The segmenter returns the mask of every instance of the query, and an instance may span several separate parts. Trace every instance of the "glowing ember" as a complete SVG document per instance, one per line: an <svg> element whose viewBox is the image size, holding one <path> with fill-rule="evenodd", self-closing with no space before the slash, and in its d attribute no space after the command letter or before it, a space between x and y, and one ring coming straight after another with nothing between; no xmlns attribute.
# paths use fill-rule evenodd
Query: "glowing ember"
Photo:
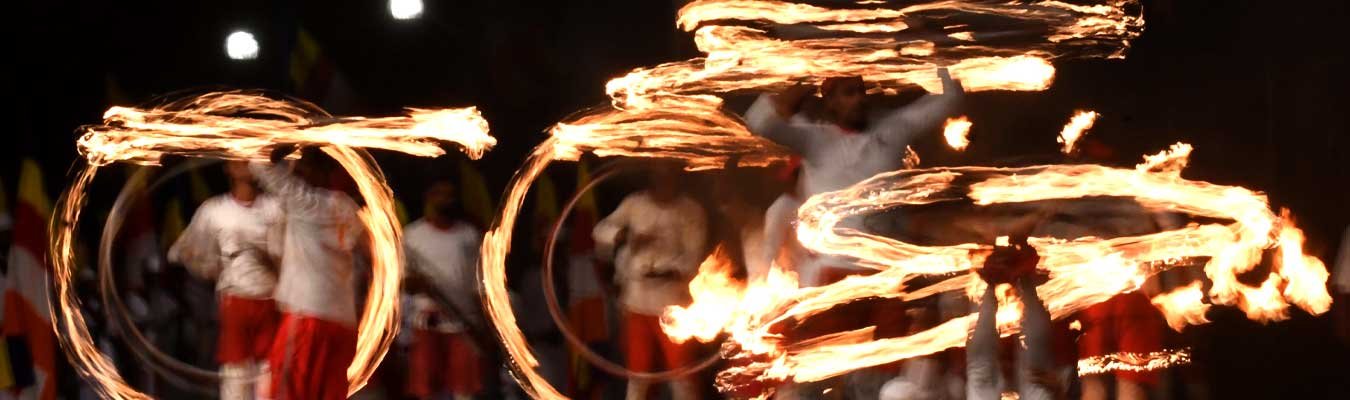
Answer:
<svg viewBox="0 0 1350 400"><path fill-rule="evenodd" d="M1077 364L1077 371L1079 376L1101 374L1116 371L1149 371L1179 365L1188 364L1191 360L1191 355L1189 349L1181 349L1147 353L1132 353L1124 352L1080 359Z"/></svg>
<svg viewBox="0 0 1350 400"><path fill-rule="evenodd" d="M154 164L165 154L242 159L267 159L267 146L282 143L324 146L323 150L345 168L357 186L366 205L359 214L371 239L372 275L364 311L359 322L356 355L347 372L350 394L363 387L392 343L398 329L397 312L401 261L401 228L394 216L394 199L382 173L367 153L347 146L370 146L422 156L439 155L441 143L454 143L466 148L475 158L494 144L481 117L472 109L450 110L413 110L410 117L365 119L355 118L312 121L306 117L323 113L310 105L266 98L241 92L210 93L185 100L172 109L141 110L114 106L106 115L105 125L87 126L78 146L87 161L58 203L53 215L51 244L57 318L53 318L53 327L74 366L102 397L117 399L145 399L149 397L126 384L111 361L94 346L73 285L74 259L74 237L87 188L101 165L118 161ZM222 114L243 116L230 118Z"/></svg>
<svg viewBox="0 0 1350 400"><path fill-rule="evenodd" d="M946 1L889 8L831 8L779 1L707 0L693 2L680 10L678 25L693 34L705 57L637 69L606 84L613 108L595 110L552 127L551 138L536 148L510 184L497 221L484 239L480 269L488 314L504 345L518 381L532 397L550 399L564 397L535 370L538 363L521 333L507 295L505 265L514 225L529 186L553 160L575 160L585 151L599 155L677 159L690 170L722 168L733 162L739 165L764 165L787 159L787 151L750 134L737 118L723 111L720 94L783 89L797 83L817 84L831 76L861 76L875 93L894 93L912 86L941 91L934 69L943 65L970 90L1043 90L1049 86L1056 72L1048 60L1066 58L1119 58L1143 27L1136 1L1112 0L1085 6L1052 1L1025 3L979 0ZM799 289L795 275L774 267L763 281L748 283L740 299L708 308L698 303L670 312L662 322L682 337L709 337L707 322L722 322L740 355L753 362L740 370L765 380L812 380L850 370L846 363L860 361L851 349L832 360L831 349L876 346L877 358L894 360L960 344L974 319L962 317L919 335L924 343L904 345L872 340L869 332L847 332L810 343L782 344L782 338L766 335L763 329L788 317L815 314L856 293L860 296L920 297L951 290L962 290L968 281L962 276L907 294L902 284L917 271L964 271L970 266L970 252L983 248L973 244L940 249L933 255L922 249L877 252L896 256L874 267L881 269L898 260L923 267L891 269L866 278L851 278L827 287ZM736 292L737 283L707 263L694 297L721 302ZM930 18L961 24L958 44L945 33L910 32L910 20ZM1032 26L1019 41L1001 41L997 47L985 44L986 39L1006 37L1005 26ZM796 37L784 25L805 25L827 36ZM713 320L697 310L736 311L728 318ZM1103 287L1096 291L1115 293L1126 287ZM854 369L877 363L865 358ZM696 315L702 327L685 324ZM830 215L815 215L817 222L834 218ZM1130 280L1114 280L1117 286Z"/></svg>
<svg viewBox="0 0 1350 400"><path fill-rule="evenodd" d="M917 168L921 161L919 156L916 151L915 152L911 146L906 146L904 154L903 162L904 168L909 169Z"/></svg>
<svg viewBox="0 0 1350 400"><path fill-rule="evenodd" d="M1196 281L1186 286L1175 289L1173 291L1155 296L1150 301L1161 311L1170 327L1179 332L1187 325L1198 325L1210 322L1205 315L1209 309L1209 305L1204 303L1203 282Z"/></svg>
<svg viewBox="0 0 1350 400"><path fill-rule="evenodd" d="M1065 154L1069 154L1073 152L1075 143L1081 138L1085 131L1091 128L1100 114L1093 111L1077 111L1070 121L1061 131L1057 140L1062 145L1061 152Z"/></svg>
<svg viewBox="0 0 1350 400"><path fill-rule="evenodd" d="M944 139L951 148L957 151L963 151L970 144L969 136L969 132L973 124L966 116L960 116L947 119L943 132Z"/></svg>

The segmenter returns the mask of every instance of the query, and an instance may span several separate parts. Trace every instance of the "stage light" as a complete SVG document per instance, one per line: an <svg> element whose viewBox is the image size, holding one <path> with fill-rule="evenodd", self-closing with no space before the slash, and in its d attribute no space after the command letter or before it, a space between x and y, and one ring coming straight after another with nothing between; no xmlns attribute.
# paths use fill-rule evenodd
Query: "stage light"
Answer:
<svg viewBox="0 0 1350 400"><path fill-rule="evenodd" d="M257 58L259 49L259 45L253 34L246 31L235 31L228 35L226 39L226 53L231 59L238 60L249 60Z"/></svg>
<svg viewBox="0 0 1350 400"><path fill-rule="evenodd" d="M392 16L396 19L405 20L417 18L422 14L423 8L423 4L422 0L389 0L389 9Z"/></svg>

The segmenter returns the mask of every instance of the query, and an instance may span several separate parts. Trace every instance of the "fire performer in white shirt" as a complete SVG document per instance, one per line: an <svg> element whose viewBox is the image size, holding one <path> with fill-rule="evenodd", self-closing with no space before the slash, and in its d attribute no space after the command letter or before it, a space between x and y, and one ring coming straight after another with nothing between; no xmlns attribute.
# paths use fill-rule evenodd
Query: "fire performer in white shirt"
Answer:
<svg viewBox="0 0 1350 400"><path fill-rule="evenodd" d="M215 281L219 305L220 329L216 356L223 376L219 395L223 400L252 399L257 394L254 382L265 373L266 360L279 317L273 295L276 284L276 262L280 255L269 239L271 228L281 222L282 214L278 200L257 187L245 161L226 162L225 170L230 182L230 192L211 198L199 206L187 228L170 249L168 259L183 265L197 277Z"/></svg>
<svg viewBox="0 0 1350 400"><path fill-rule="evenodd" d="M613 257L615 268L615 281L620 287L623 312L623 332L628 369L642 372L654 372L657 354L663 356L666 368L672 369L686 366L694 361L690 346L673 343L662 331L658 320L667 306L689 304L688 285L706 255L707 225L705 211L695 200L678 192L674 168L658 168L652 176L650 189L627 196L614 212L598 223L593 232L598 257ZM677 400L699 399L700 390L692 380L685 378L672 383L673 398ZM646 399L649 382L629 381L626 399L633 400Z"/></svg>
<svg viewBox="0 0 1350 400"><path fill-rule="evenodd" d="M409 312L413 319L414 335L410 355L409 394L424 399L436 398L446 391L456 399L469 399L483 391L483 362L466 329L470 319L480 319L475 269L482 233L469 222L456 218L459 214L454 202L455 187L449 180L441 179L429 184L424 197L424 217L406 226L404 238L410 267L423 282L422 290L413 293L413 306ZM443 310L429 291L435 290L452 303L453 310Z"/></svg>
<svg viewBox="0 0 1350 400"><path fill-rule="evenodd" d="M366 240L361 222L357 216L358 206L347 193L323 188L331 182L331 171L341 171L333 160L314 148L305 149L292 174L281 161L291 150L283 147L273 151L272 164L254 163L249 166L264 189L278 196L285 216L283 255L274 297L282 314L281 321L269 357L271 372L271 395L275 400L346 399L348 390L347 369L355 355L357 338L353 252L359 242Z"/></svg>

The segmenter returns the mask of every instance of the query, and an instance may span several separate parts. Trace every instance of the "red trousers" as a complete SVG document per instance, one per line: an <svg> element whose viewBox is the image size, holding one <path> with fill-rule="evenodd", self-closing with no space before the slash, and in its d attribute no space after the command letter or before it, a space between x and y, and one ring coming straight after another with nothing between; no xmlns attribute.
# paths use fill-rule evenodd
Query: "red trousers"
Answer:
<svg viewBox="0 0 1350 400"><path fill-rule="evenodd" d="M674 343L662 332L659 322L659 317L624 311L623 334L625 343L627 365L629 369L639 372L654 372L658 370L656 358L659 352L664 361L663 369L672 369L688 365L694 349L692 341L681 344Z"/></svg>
<svg viewBox="0 0 1350 400"><path fill-rule="evenodd" d="M458 396L471 396L482 392L482 361L467 335L460 333L444 333L431 330L417 329L414 333L413 341L410 351L408 394L420 398L427 398L445 391Z"/></svg>
<svg viewBox="0 0 1350 400"><path fill-rule="evenodd" d="M348 388L347 370L355 356L357 332L353 327L313 317L284 313L268 360L271 366L271 397L275 400L346 400Z"/></svg>
<svg viewBox="0 0 1350 400"><path fill-rule="evenodd" d="M279 318L279 313L273 300L267 299L255 299L225 295L219 299L220 326L217 351L217 360L223 364L260 360L266 360L271 349Z"/></svg>
<svg viewBox="0 0 1350 400"><path fill-rule="evenodd" d="M1118 295L1105 302L1094 305L1082 311L1079 315L1084 333L1079 340L1079 357L1098 356L1120 352L1141 353L1157 352L1163 349L1163 336L1166 329L1165 321L1159 313L1150 303L1149 299L1139 292L1133 292ZM1136 372L1121 370L1113 373L1117 378L1129 380L1145 384L1156 384L1160 375L1155 371Z"/></svg>

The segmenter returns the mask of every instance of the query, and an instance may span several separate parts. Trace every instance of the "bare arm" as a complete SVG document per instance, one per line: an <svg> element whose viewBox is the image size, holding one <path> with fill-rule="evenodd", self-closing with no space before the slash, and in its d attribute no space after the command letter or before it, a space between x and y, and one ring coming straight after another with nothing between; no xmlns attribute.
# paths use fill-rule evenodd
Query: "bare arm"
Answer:
<svg viewBox="0 0 1350 400"><path fill-rule="evenodd" d="M782 195L766 210L763 247L762 251L766 252L765 256L770 262L770 266L777 262L779 257L785 246L791 245L792 224L796 217L796 212L801 204L800 200L790 195ZM793 266L781 265L785 270Z"/></svg>
<svg viewBox="0 0 1350 400"><path fill-rule="evenodd" d="M258 162L254 162L249 165L251 171L257 179L260 185L268 192L275 194L286 206L285 213L304 212L322 209L327 205L326 201L327 197L320 189L311 186L289 172L285 164L281 163L270 164Z"/></svg>
<svg viewBox="0 0 1350 400"><path fill-rule="evenodd" d="M966 348L967 352L967 400L992 400L1001 398L1001 392L998 386L999 376L1001 372L997 356L998 336L996 326L997 300L994 292L996 285L989 283L979 304L979 314L972 333L968 340Z"/></svg>

